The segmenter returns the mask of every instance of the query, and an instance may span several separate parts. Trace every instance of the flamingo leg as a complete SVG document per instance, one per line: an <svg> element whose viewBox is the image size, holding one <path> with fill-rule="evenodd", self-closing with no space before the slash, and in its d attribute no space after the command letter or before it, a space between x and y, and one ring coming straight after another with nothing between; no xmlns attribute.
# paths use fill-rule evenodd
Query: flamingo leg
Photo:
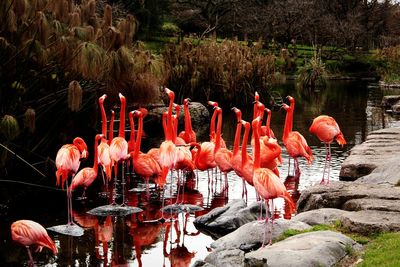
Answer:
<svg viewBox="0 0 400 267"><path fill-rule="evenodd" d="M288 162L288 176L290 176L290 168L291 162L291 158L289 155Z"/></svg>
<svg viewBox="0 0 400 267"><path fill-rule="evenodd" d="M262 247L265 247L266 244L265 243L266 234L268 226L269 216L269 207L268 200L266 199L264 200L266 207L266 213L265 226L263 240Z"/></svg>
<svg viewBox="0 0 400 267"><path fill-rule="evenodd" d="M26 246L29 258L29 261L28 266L34 266L34 262L33 259L29 246Z"/></svg>
<svg viewBox="0 0 400 267"><path fill-rule="evenodd" d="M117 185L117 172L118 168L117 163L114 163L114 184L112 192L112 201L111 205L116 205L116 201Z"/></svg>
<svg viewBox="0 0 400 267"><path fill-rule="evenodd" d="M320 183L321 184L325 184L325 177L326 169L328 162L328 154L329 156L328 148L326 143L324 143L324 147L325 149L326 155L324 163L324 167L322 179Z"/></svg>
<svg viewBox="0 0 400 267"><path fill-rule="evenodd" d="M177 195L176 199L175 204L177 204L179 197L181 184L180 181L180 173L178 169L177 172L177 179L178 177L177 186Z"/></svg>
<svg viewBox="0 0 400 267"><path fill-rule="evenodd" d="M329 142L328 147L328 159L327 157L328 161L328 172L327 183L325 184L329 184L330 174L331 157L331 147Z"/></svg>

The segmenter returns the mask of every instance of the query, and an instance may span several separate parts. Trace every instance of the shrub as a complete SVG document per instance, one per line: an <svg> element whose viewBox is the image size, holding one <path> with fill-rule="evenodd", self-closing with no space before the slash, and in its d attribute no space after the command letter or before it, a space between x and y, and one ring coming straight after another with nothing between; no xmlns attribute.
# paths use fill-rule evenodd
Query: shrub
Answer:
<svg viewBox="0 0 400 267"><path fill-rule="evenodd" d="M325 64L322 61L320 56L315 52L313 57L303 65L303 66L299 68L296 80L298 85L303 88L309 87L310 88L314 88L320 86L326 86L326 79L327 73L325 68Z"/></svg>

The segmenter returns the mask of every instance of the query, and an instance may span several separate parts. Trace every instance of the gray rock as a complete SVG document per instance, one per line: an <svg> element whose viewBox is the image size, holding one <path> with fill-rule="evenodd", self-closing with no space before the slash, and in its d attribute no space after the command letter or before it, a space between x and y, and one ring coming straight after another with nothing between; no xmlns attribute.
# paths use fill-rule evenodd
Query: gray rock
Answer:
<svg viewBox="0 0 400 267"><path fill-rule="evenodd" d="M374 184L379 184L396 185L399 183L400 179L400 170L399 159L396 157L393 158L388 160L381 165L374 169L370 174L360 178L357 180L358 182Z"/></svg>
<svg viewBox="0 0 400 267"><path fill-rule="evenodd" d="M400 156L400 151L398 148L400 145L400 128L388 128L372 132L368 136L366 141L361 144L356 146L351 149L350 156L346 158L342 164L339 176L341 180L355 180L363 176L370 174L377 167L396 157Z"/></svg>
<svg viewBox="0 0 400 267"><path fill-rule="evenodd" d="M311 210L298 214L292 218L292 221L298 221L303 222L310 225L329 224L331 224L339 220L340 220L344 213L345 214L349 212L347 211L338 209L330 208L323 208L315 210Z"/></svg>
<svg viewBox="0 0 400 267"><path fill-rule="evenodd" d="M380 199L398 201L400 200L400 188L386 185L382 185L361 183L337 182L333 182L328 185L319 185L303 190L301 195L297 203L297 209L298 213L305 212L305 211L323 208L330 208L345 209L348 201L356 199Z"/></svg>
<svg viewBox="0 0 400 267"><path fill-rule="evenodd" d="M344 209L351 211L370 210L385 211L400 212L400 202L398 201L387 199L365 198L361 199L353 199L346 202L344 206Z"/></svg>
<svg viewBox="0 0 400 267"><path fill-rule="evenodd" d="M212 243L211 242L211 247L218 250L235 249L240 249L246 251L254 250L258 248L262 245L264 236L265 226L266 228L265 221L254 221L246 224L242 226L235 231L220 238ZM311 228L308 224L298 221L288 220L283 219L279 219L274 221L272 233L272 239L279 237L283 232L289 229L304 230ZM270 228L271 223L268 223L268 231Z"/></svg>
<svg viewBox="0 0 400 267"><path fill-rule="evenodd" d="M239 266L250 267L268 267L267 263L265 259L259 259L255 258L247 259L245 257L245 253L238 249L232 249L230 250L225 250L215 251L209 254L205 259L206 264L211 264L211 266L220 266L235 267Z"/></svg>
<svg viewBox="0 0 400 267"><path fill-rule="evenodd" d="M400 101L400 95L386 95L388 96L383 96L382 100L381 105L385 107L389 107L395 104Z"/></svg>
<svg viewBox="0 0 400 267"><path fill-rule="evenodd" d="M216 239L229 233L233 232L241 226L249 222L256 220L260 212L260 205L257 203L253 203L248 208L243 200L236 200L229 203L223 207L219 207L214 209L208 213L202 216L197 217L194 221L194 225L202 232L207 234Z"/></svg>
<svg viewBox="0 0 400 267"><path fill-rule="evenodd" d="M400 114L400 104L398 103L392 106L392 112L395 114Z"/></svg>
<svg viewBox="0 0 400 267"><path fill-rule="evenodd" d="M280 266L278 267L291 266L300 266L304 267L311 266L333 266L339 263L352 250L357 250L361 247L357 243L350 238L340 233L329 231L317 231L296 235L253 252L246 254L245 258L249 260L254 259L266 259L269 267Z"/></svg>
<svg viewBox="0 0 400 267"><path fill-rule="evenodd" d="M378 232L395 231L400 231L400 213L396 212L391 212L371 210L363 210L356 212L350 212L343 215L341 219L343 227L344 227L352 232L354 232L366 235L372 233Z"/></svg>

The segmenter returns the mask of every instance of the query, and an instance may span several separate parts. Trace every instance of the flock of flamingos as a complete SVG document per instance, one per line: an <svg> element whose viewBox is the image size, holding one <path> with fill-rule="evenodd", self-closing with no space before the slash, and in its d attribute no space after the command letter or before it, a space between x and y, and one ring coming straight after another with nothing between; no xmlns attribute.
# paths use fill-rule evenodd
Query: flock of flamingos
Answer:
<svg viewBox="0 0 400 267"><path fill-rule="evenodd" d="M237 123L235 137L232 151L227 148L221 135L222 117L222 110L216 102L207 102L214 107L210 128L210 141L197 143L196 134L192 128L189 110L189 99L185 99L183 104L184 108L185 129L178 134L178 118L180 111L180 106L174 103L174 91L164 88L169 98L168 111L163 113L162 121L165 137L159 148L152 148L146 153L140 151L143 128L143 119L147 114L147 110L143 108L129 112L129 119L131 128L129 141L125 140L125 117L126 101L123 95L119 94L121 105L119 131L118 137L113 137L114 112L112 111L110 123L109 136L107 136L107 118L103 104L106 98L106 94L99 98L102 120L102 134L95 135L94 158L93 167L87 167L79 170L80 160L88 157L87 145L82 138L76 137L71 144L62 145L56 156L56 185L63 187L66 183L68 210L68 221L66 225L56 226L52 230L71 235L81 228L72 221L72 191L79 187L83 187L83 197L86 190L98 176L98 165L100 165L104 183L112 181L112 169L114 169L114 178L113 185L116 189L118 172L121 168L122 185L126 184L123 176L125 164L146 181L147 198L150 179L163 190L170 172L172 184L172 171L192 171L196 169L200 171L211 170L217 167L224 176L227 184L227 173L233 171L243 179L242 197L247 197L246 183L252 186L256 189L257 198L264 200L268 211L268 201L280 197L284 198L289 205L291 214L295 212L296 206L279 176L278 165L282 164L281 148L270 126L271 112L259 100L259 94L255 93L253 119L251 123L242 119L241 111L237 108L231 109L236 113ZM293 177L300 179L299 157L304 157L310 164L313 159L312 152L302 134L292 129L295 101L293 97L287 96L290 105L283 103L282 108L286 111L286 115L282 140L290 157L294 159ZM12 239L27 248L31 266L33 261L29 246L36 245L39 252L45 246L57 254L57 247L43 226L31 220L19 220L11 224ZM331 156L330 145L334 139L342 146L347 143L336 121L331 116L321 115L314 119L309 131L316 136L325 144L326 154L324 169L321 184L328 184ZM127 206L123 195L122 205L116 203L116 190L113 190L110 204L102 207L104 212L113 212L113 209L127 209L128 214L141 209ZM252 130L251 142L253 149L253 156L246 151L250 130ZM268 114L266 125L262 125L264 114ZM242 127L244 131L241 150L240 143ZM135 118L138 122L138 128L135 132ZM266 229L269 216L266 211ZM73 178L69 185L69 176ZM265 233L263 246L265 245Z"/></svg>

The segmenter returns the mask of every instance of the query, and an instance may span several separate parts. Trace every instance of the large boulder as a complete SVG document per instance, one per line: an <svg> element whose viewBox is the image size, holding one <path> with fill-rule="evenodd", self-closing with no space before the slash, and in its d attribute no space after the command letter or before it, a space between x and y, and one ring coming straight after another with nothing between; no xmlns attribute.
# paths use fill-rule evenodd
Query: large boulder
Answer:
<svg viewBox="0 0 400 267"><path fill-rule="evenodd" d="M349 212L347 211L338 209L330 208L320 208L322 209L311 210L298 214L292 218L292 221L296 221L303 222L309 225L331 224L332 224L341 219L341 217L345 214Z"/></svg>
<svg viewBox="0 0 400 267"><path fill-rule="evenodd" d="M234 200L223 207L219 207L214 209L208 213L202 216L197 217L194 221L194 225L202 232L209 235L215 239L225 235L234 231L243 225L249 222L256 220L260 213L260 204L254 203L247 207L246 203L242 200ZM263 210L263 211L265 215L265 210Z"/></svg>
<svg viewBox="0 0 400 267"><path fill-rule="evenodd" d="M369 174L376 168L395 158L400 157L400 151L398 148L400 145L400 128L387 128L371 132L368 136L365 142L352 148L349 157L346 158L342 164L339 176L341 180L355 180L361 177Z"/></svg>
<svg viewBox="0 0 400 267"><path fill-rule="evenodd" d="M210 115L208 109L202 104L198 102L190 102L189 106L189 110L191 117L192 125L193 129L196 133L200 135L207 131L210 119ZM154 135L159 135L162 131L162 113L168 110L167 105L162 107L157 107L150 110L148 115L145 119L145 125L146 129L152 129L156 130L151 132L147 130L148 134L154 133ZM183 128L184 124L183 105L181 105L181 111L179 115L179 127Z"/></svg>
<svg viewBox="0 0 400 267"><path fill-rule="evenodd" d="M288 238L284 240L258 250L246 254L245 257L248 260L266 260L269 267L280 266L278 267L293 266L311 267L318 266L336 266L348 255L354 251L360 249L360 245L350 238L338 232L326 231L319 231L315 232L310 232L297 235Z"/></svg>
<svg viewBox="0 0 400 267"><path fill-rule="evenodd" d="M361 183L337 182L333 182L328 185L318 185L304 190L301 195L297 203L297 211L300 213L305 211L323 208L328 208L345 209L350 205L346 203L355 199L372 199L391 200L395 202L400 200L400 187L395 187L386 185L382 185Z"/></svg>
<svg viewBox="0 0 400 267"><path fill-rule="evenodd" d="M383 96L381 104L384 107L390 107L400 102L400 95L386 95L388 96Z"/></svg>
<svg viewBox="0 0 400 267"><path fill-rule="evenodd" d="M362 177L357 180L358 182L363 183L375 184L390 185L396 185L399 183L400 179L400 168L399 159L396 157L392 157L394 158L388 160L381 165L380 165L376 168L368 175Z"/></svg>
<svg viewBox="0 0 400 267"><path fill-rule="evenodd" d="M212 243L211 242L211 247L217 250L236 249L240 249L246 252L251 250L258 249L262 245L264 236L264 232L266 228L265 221L254 221L246 224L242 226L235 231L220 238ZM274 224L271 233L272 239L279 237L283 232L289 229L302 230L306 230L311 228L311 226L305 223L298 221L288 220L282 219L274 220ZM266 226L270 229L270 223Z"/></svg>

